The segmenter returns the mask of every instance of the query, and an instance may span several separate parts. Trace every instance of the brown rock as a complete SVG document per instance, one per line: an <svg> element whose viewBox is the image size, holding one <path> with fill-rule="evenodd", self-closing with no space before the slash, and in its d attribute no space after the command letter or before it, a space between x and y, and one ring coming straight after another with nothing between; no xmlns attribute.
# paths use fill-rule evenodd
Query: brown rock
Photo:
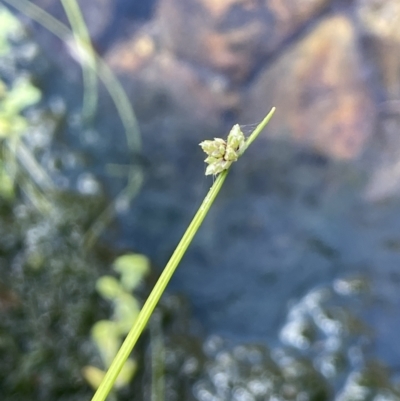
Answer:
<svg viewBox="0 0 400 401"><path fill-rule="evenodd" d="M400 0L359 0L357 3L357 14L364 30L371 39L373 58L380 71L382 82L386 90L387 98L390 100L400 98Z"/></svg>
<svg viewBox="0 0 400 401"><path fill-rule="evenodd" d="M133 73L143 67L148 63L152 61L155 53L155 49L156 45L154 39L151 35L142 32L141 34L132 36L122 41L116 43L105 56L107 61L110 66L120 72Z"/></svg>
<svg viewBox="0 0 400 401"><path fill-rule="evenodd" d="M343 16L335 16L324 20L308 35L263 72L253 84L244 100L245 108L241 122L246 123L260 120L273 105L277 106L277 111L269 126L268 134L278 136L286 135L308 145L320 152L341 159L355 158L362 151L374 125L373 105L368 88L362 76L362 67L354 30L349 20Z"/></svg>
<svg viewBox="0 0 400 401"><path fill-rule="evenodd" d="M149 36L130 40L116 46L105 55L105 60L124 82L124 88L135 102L134 107L139 116L145 119L149 116L167 112L170 118L174 116L179 117L185 115L187 119L197 123L201 122L210 125L219 125L222 113L228 109L237 108L239 104L239 97L234 93L228 91L223 76L208 74L201 75L193 65L178 59L170 52L157 49Z"/></svg>
<svg viewBox="0 0 400 401"><path fill-rule="evenodd" d="M282 42L297 31L303 24L317 14L329 4L330 0L312 0L297 2L290 0L218 0L161 0L159 6L157 14L157 21L160 27L162 45L178 56L228 75L233 82L241 82L247 79L261 60L277 49Z"/></svg>

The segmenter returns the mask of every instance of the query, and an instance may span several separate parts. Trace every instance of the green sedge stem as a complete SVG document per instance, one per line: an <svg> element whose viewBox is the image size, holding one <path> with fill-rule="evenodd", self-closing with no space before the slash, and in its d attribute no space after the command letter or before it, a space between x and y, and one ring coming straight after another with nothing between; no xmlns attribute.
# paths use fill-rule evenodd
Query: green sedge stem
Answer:
<svg viewBox="0 0 400 401"><path fill-rule="evenodd" d="M142 332L146 326L151 316L165 289L198 229L203 221L222 186L227 176L229 169L221 172L216 179L195 215L155 285L127 336L92 399L92 401L104 401L111 390L124 364L129 356ZM257 127L250 136L248 140L251 143L267 124L275 111L274 107L267 116ZM246 142L246 148L249 146Z"/></svg>
<svg viewBox="0 0 400 401"><path fill-rule="evenodd" d="M246 144L242 152L242 155L246 150L257 137L266 126L269 122L273 115L276 109L274 106L271 110L263 120L255 129L251 134L246 141Z"/></svg>
<svg viewBox="0 0 400 401"><path fill-rule="evenodd" d="M100 385L93 397L91 401L104 401L108 394L111 390L117 377L121 370L123 365L129 356L140 335L147 324L156 306L181 259L205 217L226 178L228 171L226 170L219 175L211 188L178 245L141 310L138 317L109 368Z"/></svg>

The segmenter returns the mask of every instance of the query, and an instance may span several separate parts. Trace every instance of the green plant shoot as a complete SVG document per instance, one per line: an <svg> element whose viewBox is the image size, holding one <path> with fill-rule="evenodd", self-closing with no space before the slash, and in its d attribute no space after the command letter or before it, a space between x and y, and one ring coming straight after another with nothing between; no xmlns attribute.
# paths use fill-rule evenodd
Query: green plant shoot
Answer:
<svg viewBox="0 0 400 401"><path fill-rule="evenodd" d="M194 217L176 248L145 303L127 336L110 366L93 397L91 401L104 401L110 392L124 364L128 358L137 341L147 324L152 314L166 287L193 238L203 221L222 186L227 176L231 164L239 158L265 127L272 117L275 111L275 106L244 142L241 139L243 134L237 132L239 126L234 126L226 142L215 138L216 144L209 147L202 142L201 146L207 153L208 157L215 157L215 160L209 160L209 166L217 163L207 174L219 174L199 208ZM217 150L216 156L212 156L212 152ZM230 164L224 164L227 160ZM221 148L217 151L220 144Z"/></svg>

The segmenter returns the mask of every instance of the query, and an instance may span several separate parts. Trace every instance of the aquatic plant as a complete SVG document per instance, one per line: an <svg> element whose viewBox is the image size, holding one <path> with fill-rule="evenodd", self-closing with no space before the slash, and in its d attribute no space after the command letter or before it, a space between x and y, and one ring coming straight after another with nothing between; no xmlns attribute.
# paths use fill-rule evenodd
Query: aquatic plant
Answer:
<svg viewBox="0 0 400 401"><path fill-rule="evenodd" d="M229 134L226 141L220 138L216 138L213 140L207 140L199 143L203 150L208 156L205 161L208 165L205 174L208 175L217 175L230 167L233 162L237 161L243 151L245 144L245 137L238 124L234 125Z"/></svg>
<svg viewBox="0 0 400 401"><path fill-rule="evenodd" d="M165 289L187 249L217 196L227 176L230 165L220 171L218 176L203 201L180 241L150 294L122 345L92 399L92 401L104 401L107 397L115 383L119 374L150 318ZM263 120L255 129L241 147L241 152L237 156L241 156L269 122L275 112L275 108L273 108ZM220 139L216 139L217 143L221 143Z"/></svg>
<svg viewBox="0 0 400 401"><path fill-rule="evenodd" d="M133 321L135 321L140 311L139 300L132 294L150 270L150 263L147 257L139 254L126 254L117 258L113 263L114 270L120 274L119 280L113 276L103 276L98 279L96 285L97 292L106 300L110 301L113 306L113 317L109 320L101 320L95 323L92 328L91 335L93 341L96 345L100 355L104 368L109 368L121 344L123 339L129 331ZM137 368L137 364L135 359L129 358L123 367L116 381L116 389L121 388L129 384L135 373ZM96 366L85 366L82 371L85 378L94 389L98 388L106 372Z"/></svg>

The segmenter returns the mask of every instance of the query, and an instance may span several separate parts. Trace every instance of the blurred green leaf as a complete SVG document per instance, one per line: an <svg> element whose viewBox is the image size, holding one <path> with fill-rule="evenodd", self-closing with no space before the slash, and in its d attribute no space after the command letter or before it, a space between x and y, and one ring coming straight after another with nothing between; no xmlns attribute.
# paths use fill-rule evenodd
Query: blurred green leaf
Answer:
<svg viewBox="0 0 400 401"><path fill-rule="evenodd" d="M37 88L33 86L29 80L26 77L16 81L11 89L7 89L6 85L0 79L0 138L5 138L14 137L18 135L22 135L28 127L28 123L25 117L20 114L24 109L38 102L41 97L41 93Z"/></svg>
<svg viewBox="0 0 400 401"><path fill-rule="evenodd" d="M12 34L22 27L17 19L5 8L1 6L0 11L0 56L9 52L10 48L8 38L10 34Z"/></svg>
<svg viewBox="0 0 400 401"><path fill-rule="evenodd" d="M32 105L38 102L41 98L41 92L35 87L32 84L27 78L22 78L15 82L12 88L4 98L1 107L4 113L12 115L19 113L27 107Z"/></svg>
<svg viewBox="0 0 400 401"><path fill-rule="evenodd" d="M141 280L149 273L150 269L150 264L149 260L146 256L139 254L135 254L126 254L119 257L114 261L114 270L121 274L121 282L124 288L130 291L137 287Z"/></svg>
<svg viewBox="0 0 400 401"><path fill-rule="evenodd" d="M0 160L0 196L6 199L13 199L14 197L14 187L13 182L8 174L6 173L4 165L1 159Z"/></svg>
<svg viewBox="0 0 400 401"><path fill-rule="evenodd" d="M115 322L107 320L102 320L97 322L96 322L92 329L92 338L97 346L98 348L103 362L106 367L109 367L118 350L121 343L119 336L119 332Z"/></svg>
<svg viewBox="0 0 400 401"><path fill-rule="evenodd" d="M106 299L113 300L120 294L124 291L123 290L120 284L116 278L111 276L102 276L97 280L96 285L96 289L101 296Z"/></svg>
<svg viewBox="0 0 400 401"><path fill-rule="evenodd" d="M121 293L114 301L115 303L114 316L119 332L124 335L128 333L138 315L140 310L140 306L138 301L131 295L126 293Z"/></svg>
<svg viewBox="0 0 400 401"><path fill-rule="evenodd" d="M95 390L98 388L105 374L106 373L102 370L96 367L92 366L85 366L82 370L82 374L91 387Z"/></svg>

